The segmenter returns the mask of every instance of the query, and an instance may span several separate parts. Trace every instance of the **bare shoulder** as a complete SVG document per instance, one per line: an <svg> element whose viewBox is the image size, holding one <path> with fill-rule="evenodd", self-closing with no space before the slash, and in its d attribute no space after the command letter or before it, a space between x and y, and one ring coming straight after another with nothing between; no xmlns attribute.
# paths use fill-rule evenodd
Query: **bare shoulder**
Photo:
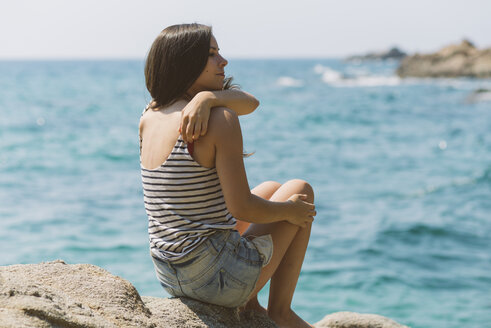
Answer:
<svg viewBox="0 0 491 328"><path fill-rule="evenodd" d="M230 135L239 132L240 134L240 124L238 116L235 112L225 107L216 107L211 111L209 120L208 129L208 134L213 137L217 137L221 138L227 135Z"/></svg>

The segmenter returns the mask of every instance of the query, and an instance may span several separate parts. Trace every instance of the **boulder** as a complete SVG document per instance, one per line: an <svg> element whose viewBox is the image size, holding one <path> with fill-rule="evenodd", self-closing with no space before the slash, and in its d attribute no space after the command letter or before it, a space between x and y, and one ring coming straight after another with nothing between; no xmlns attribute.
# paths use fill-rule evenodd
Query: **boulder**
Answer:
<svg viewBox="0 0 491 328"><path fill-rule="evenodd" d="M235 309L208 304L186 298L171 298L141 297L133 285L127 281L110 273L102 268L88 264L67 264L61 260L36 264L0 266L0 328L42 327L100 328L126 327L171 328L184 327L203 328L207 327L218 328L234 327L243 328L261 328L276 327L275 323L265 315L253 312L239 312ZM389 327L399 328L404 327L389 319L379 316L343 312L328 315L314 327L349 327L353 328L376 327L384 328Z"/></svg>
<svg viewBox="0 0 491 328"><path fill-rule="evenodd" d="M373 314L362 314L351 312L337 312L332 314L326 315L322 320L315 324L315 328L408 328L407 326L401 325L394 321L388 318L379 315Z"/></svg>
<svg viewBox="0 0 491 328"><path fill-rule="evenodd" d="M396 72L398 76L403 77L464 77L487 78L491 77L491 48L479 50L468 40L463 40L460 44L452 45L443 48L437 52L432 54L417 54L404 58L401 62Z"/></svg>

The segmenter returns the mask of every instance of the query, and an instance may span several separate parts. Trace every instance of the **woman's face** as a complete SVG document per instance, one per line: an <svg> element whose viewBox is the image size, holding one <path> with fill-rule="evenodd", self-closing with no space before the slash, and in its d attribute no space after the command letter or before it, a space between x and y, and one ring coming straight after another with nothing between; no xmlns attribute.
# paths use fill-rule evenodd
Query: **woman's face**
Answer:
<svg viewBox="0 0 491 328"><path fill-rule="evenodd" d="M218 45L216 40L213 35L210 42L209 55L207 63L204 69L200 75L190 88L188 94L192 96L201 91L210 90L222 90L223 86L223 82L225 77L225 73L224 68L227 64L227 60L220 55Z"/></svg>

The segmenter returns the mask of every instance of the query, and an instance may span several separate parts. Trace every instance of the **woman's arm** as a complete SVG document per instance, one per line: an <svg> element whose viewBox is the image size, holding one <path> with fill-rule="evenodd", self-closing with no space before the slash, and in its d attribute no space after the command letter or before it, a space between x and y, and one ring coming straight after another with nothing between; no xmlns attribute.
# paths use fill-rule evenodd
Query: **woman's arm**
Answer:
<svg viewBox="0 0 491 328"><path fill-rule="evenodd" d="M259 101L252 95L244 91L233 89L228 90L210 91L205 91L198 93L202 96L208 101L211 107L216 107L220 106L229 108L233 110L237 115L246 115L252 113L259 105Z"/></svg>
<svg viewBox="0 0 491 328"><path fill-rule="evenodd" d="M293 195L287 202L275 202L266 200L251 193L249 187L244 166L242 152L243 146L240 125L237 115L233 112L225 108L218 108L211 113L210 122L210 130L208 136L215 146L215 164L227 207L234 217L248 222L267 223L285 220L297 225L305 227L308 222L312 222L315 214L315 205L303 201L307 195Z"/></svg>
<svg viewBox="0 0 491 328"><path fill-rule="evenodd" d="M208 126L208 122L211 108L221 106L232 109L238 115L244 115L249 114L255 110L258 106L259 102L255 97L248 93L240 90L230 90L208 91L202 91L195 95L182 111L180 131L184 141L190 143L197 139L201 136L206 134Z"/></svg>

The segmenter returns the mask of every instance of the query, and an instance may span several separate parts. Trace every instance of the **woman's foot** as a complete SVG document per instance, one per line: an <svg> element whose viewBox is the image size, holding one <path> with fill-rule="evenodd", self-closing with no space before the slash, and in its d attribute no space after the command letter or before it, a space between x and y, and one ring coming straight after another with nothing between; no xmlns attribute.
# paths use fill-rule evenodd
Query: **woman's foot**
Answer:
<svg viewBox="0 0 491 328"><path fill-rule="evenodd" d="M268 316L281 328L310 328L314 327L299 317L294 311L290 309L289 311L283 312L278 312L268 311Z"/></svg>
<svg viewBox="0 0 491 328"><path fill-rule="evenodd" d="M268 314L267 310L259 304L257 297L257 296L249 300L247 304L239 309L240 312L247 311L252 311L257 312L263 314L267 316Z"/></svg>

